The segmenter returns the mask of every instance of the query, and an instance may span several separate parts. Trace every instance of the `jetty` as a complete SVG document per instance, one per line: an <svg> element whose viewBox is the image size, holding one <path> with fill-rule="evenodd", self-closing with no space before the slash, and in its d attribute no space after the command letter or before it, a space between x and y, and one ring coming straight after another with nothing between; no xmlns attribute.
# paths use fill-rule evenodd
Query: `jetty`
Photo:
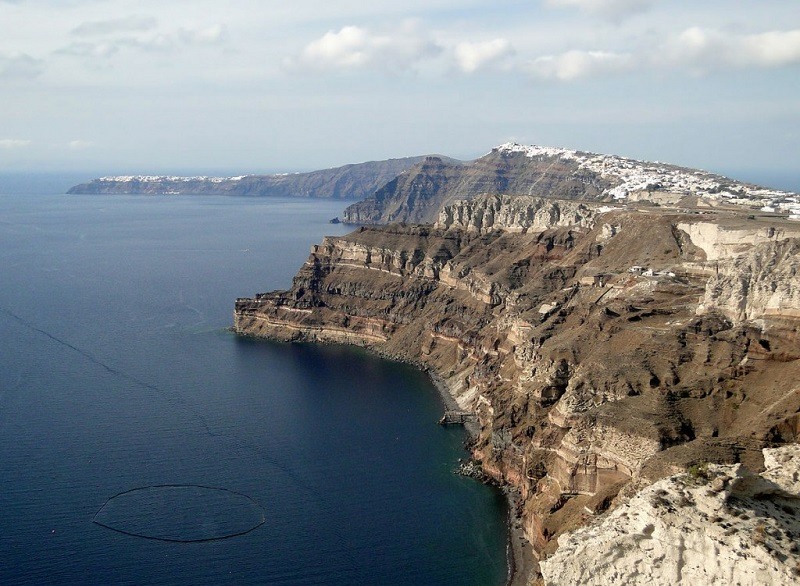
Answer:
<svg viewBox="0 0 800 586"><path fill-rule="evenodd" d="M475 414L467 411L448 410L444 412L443 417L438 421L439 425L462 425L475 417Z"/></svg>

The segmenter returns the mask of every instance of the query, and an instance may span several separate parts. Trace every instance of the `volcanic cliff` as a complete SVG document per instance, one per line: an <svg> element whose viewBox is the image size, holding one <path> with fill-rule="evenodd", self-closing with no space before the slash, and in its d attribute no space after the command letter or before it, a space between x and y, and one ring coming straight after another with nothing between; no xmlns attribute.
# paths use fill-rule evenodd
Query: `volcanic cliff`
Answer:
<svg viewBox="0 0 800 586"><path fill-rule="evenodd" d="M646 162L613 155L608 155L550 147L530 146L508 143L497 147L483 157L468 163L456 163L437 157L429 157L408 169L363 201L352 204L343 212L342 221L354 224L384 224L394 222L434 222L442 208L456 201L488 194L541 195L555 198L602 201L650 201L658 204L695 203L700 202L704 205L736 204L788 211L800 217L800 201L795 194L760 187L704 171L656 162Z"/></svg>
<svg viewBox="0 0 800 586"><path fill-rule="evenodd" d="M527 196L487 195L452 201L438 210L436 224L365 227L315 246L288 291L265 293L235 302L235 328L238 333L275 339L349 343L416 364L432 372L461 408L476 415L479 431L471 449L484 474L518 493L516 508L525 534L540 558L553 555L560 535L583 525L659 479L709 462L741 465L755 472L763 467L762 447L797 442L800 426L800 225L775 214L709 207L676 207L584 201ZM588 201L611 188L587 181ZM779 551L788 564L800 561L797 549Z"/></svg>

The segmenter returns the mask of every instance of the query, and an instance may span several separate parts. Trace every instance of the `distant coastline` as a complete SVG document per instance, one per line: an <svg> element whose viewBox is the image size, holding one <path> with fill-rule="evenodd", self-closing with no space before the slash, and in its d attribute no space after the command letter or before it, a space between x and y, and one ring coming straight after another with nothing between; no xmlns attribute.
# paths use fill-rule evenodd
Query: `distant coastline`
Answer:
<svg viewBox="0 0 800 586"><path fill-rule="evenodd" d="M104 194L108 195L131 194L154 195L217 195L270 196L356 200L363 199L403 172L425 158L418 156L351 164L333 168L300 173L246 174L233 176L125 175L104 176L72 186L67 190L67 194Z"/></svg>

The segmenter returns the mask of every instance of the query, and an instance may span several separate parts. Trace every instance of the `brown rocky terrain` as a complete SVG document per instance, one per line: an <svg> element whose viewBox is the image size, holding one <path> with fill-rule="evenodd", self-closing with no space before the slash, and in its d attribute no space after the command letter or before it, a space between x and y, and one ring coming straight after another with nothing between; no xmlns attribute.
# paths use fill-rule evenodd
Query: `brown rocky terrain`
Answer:
<svg viewBox="0 0 800 586"><path fill-rule="evenodd" d="M569 162L555 161L537 161L530 164L523 155L508 155L495 151L468 164L454 164L437 157L429 157L385 185L364 201L352 205L343 212L342 220L347 223L360 224L378 224L396 222L434 222L441 208L457 200L484 194L543 194L554 197L590 199L599 198L603 190L612 185L593 174L575 171Z"/></svg>
<svg viewBox="0 0 800 586"><path fill-rule="evenodd" d="M497 147L484 156L468 163L456 164L437 157L429 157L401 174L363 201L351 205L343 212L342 221L354 224L383 224L395 222L435 222L440 210L456 201L486 195L513 194L554 198L603 201L647 201L657 204L674 204L700 201L704 205L736 204L800 214L800 199L794 194L763 188L704 171L656 162L645 162L612 155L607 155L549 147L529 146L508 143Z"/></svg>
<svg viewBox="0 0 800 586"><path fill-rule="evenodd" d="M597 203L489 196L443 207L436 225L369 227L317 244L288 291L266 293L235 302L235 330L242 334L280 339L357 344L430 370L463 409L476 413L480 431L471 448L484 473L516 491L520 524L538 556L548 557L555 551L558 537L662 478L702 463L741 463L752 471L763 467L762 447L797 442L800 424L800 225L774 215L629 206L617 210Z"/></svg>

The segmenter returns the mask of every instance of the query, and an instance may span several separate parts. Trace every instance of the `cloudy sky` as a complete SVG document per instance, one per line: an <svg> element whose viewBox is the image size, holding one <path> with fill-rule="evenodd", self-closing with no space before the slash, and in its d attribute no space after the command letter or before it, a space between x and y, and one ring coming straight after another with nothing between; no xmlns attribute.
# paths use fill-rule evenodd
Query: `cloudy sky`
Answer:
<svg viewBox="0 0 800 586"><path fill-rule="evenodd" d="M92 170L114 172L221 170L250 172L318 168L358 161L436 152L471 159L506 141L567 147L678 163L729 172L736 169L797 170L800 159L800 12L796 0L341 0L191 0L0 0L0 170Z"/></svg>

